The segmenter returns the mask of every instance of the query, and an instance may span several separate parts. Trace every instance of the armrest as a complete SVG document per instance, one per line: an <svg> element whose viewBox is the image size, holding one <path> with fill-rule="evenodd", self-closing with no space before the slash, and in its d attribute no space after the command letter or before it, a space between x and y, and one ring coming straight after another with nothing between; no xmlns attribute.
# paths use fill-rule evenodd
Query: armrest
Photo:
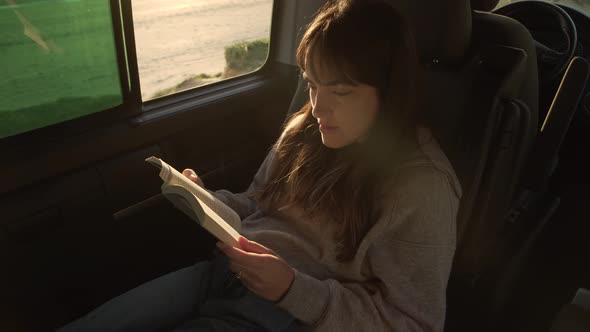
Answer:
<svg viewBox="0 0 590 332"><path fill-rule="evenodd" d="M122 220L135 215L149 208L151 208L162 203L167 199L160 193L159 193L135 204L123 209L113 213L113 220Z"/></svg>

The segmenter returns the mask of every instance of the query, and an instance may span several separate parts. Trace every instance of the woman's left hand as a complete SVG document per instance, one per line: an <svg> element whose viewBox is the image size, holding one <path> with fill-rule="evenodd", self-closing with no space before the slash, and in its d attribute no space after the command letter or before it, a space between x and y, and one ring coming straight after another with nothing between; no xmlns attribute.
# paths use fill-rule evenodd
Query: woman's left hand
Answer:
<svg viewBox="0 0 590 332"><path fill-rule="evenodd" d="M216 244L223 253L229 258L230 262L229 266L232 271L239 275L241 281L250 291L263 298L275 302L282 298L284 294L288 291L294 278L294 271L286 262L270 249L254 241L250 241L243 237L240 237L239 242L240 248L232 247L220 242Z"/></svg>

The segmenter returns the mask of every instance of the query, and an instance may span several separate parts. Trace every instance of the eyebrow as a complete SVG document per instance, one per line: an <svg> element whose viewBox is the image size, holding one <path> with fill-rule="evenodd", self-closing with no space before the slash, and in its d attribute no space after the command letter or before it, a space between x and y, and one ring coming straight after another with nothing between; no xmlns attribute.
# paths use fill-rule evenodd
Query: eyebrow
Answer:
<svg viewBox="0 0 590 332"><path fill-rule="evenodd" d="M333 80L325 82L318 82L321 84L327 86L346 85L353 86L357 86L358 84L349 80L348 80L336 79L338 80ZM315 81L310 78L306 73L307 72L303 72L302 76L305 81L315 83Z"/></svg>

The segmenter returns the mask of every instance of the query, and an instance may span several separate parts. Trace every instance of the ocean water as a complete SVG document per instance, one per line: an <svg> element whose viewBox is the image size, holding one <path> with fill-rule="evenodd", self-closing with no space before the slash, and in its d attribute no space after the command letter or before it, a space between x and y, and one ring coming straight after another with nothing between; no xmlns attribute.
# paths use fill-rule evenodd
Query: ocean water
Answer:
<svg viewBox="0 0 590 332"><path fill-rule="evenodd" d="M156 92L176 85L185 79L201 73L215 74L223 71L225 66L224 47L237 42L269 37L273 0L133 0L134 25L141 87L143 99L148 100Z"/></svg>

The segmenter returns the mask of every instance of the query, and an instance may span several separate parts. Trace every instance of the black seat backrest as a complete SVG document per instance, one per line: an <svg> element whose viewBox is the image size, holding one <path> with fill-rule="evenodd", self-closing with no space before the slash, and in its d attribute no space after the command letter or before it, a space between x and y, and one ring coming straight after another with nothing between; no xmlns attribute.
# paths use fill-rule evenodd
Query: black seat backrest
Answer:
<svg viewBox="0 0 590 332"><path fill-rule="evenodd" d="M511 191L516 180L511 172L519 163L516 150L521 150L519 140L526 136L527 148L531 138L518 132L521 122L530 122L530 111L525 104L516 101L517 93L522 83L523 68L526 62L527 55L520 49L495 45L481 48L471 55L470 61L459 70L453 71L441 70L429 70L425 75L427 98L423 98L423 106L425 122L430 124L443 149L451 161L462 184L463 194L458 219L458 249L456 261L463 266L463 248L476 238L475 234L485 227L487 222L496 218L491 214L499 213L509 205ZM468 250L464 252L477 260L480 250Z"/></svg>
<svg viewBox="0 0 590 332"><path fill-rule="evenodd" d="M456 157L450 156L455 162L456 169L463 181L465 195L459 215L458 226L459 243L455 259L454 273L465 278L477 278L487 263L487 259L493 250L509 209L514 202L523 167L525 165L537 135L538 111L538 83L535 51L532 37L525 27L516 21L508 18L488 13L473 12L473 35L472 51L481 55L482 75L475 90L465 97L471 101L468 112L476 112L481 119L475 122L462 124L466 126L476 126L470 130L480 131L481 142L474 152L460 151ZM449 154L465 145L477 144L477 138L459 135L456 146L447 148ZM478 163L468 160L478 155ZM488 111L486 122L481 122ZM473 142L460 142L473 139Z"/></svg>

